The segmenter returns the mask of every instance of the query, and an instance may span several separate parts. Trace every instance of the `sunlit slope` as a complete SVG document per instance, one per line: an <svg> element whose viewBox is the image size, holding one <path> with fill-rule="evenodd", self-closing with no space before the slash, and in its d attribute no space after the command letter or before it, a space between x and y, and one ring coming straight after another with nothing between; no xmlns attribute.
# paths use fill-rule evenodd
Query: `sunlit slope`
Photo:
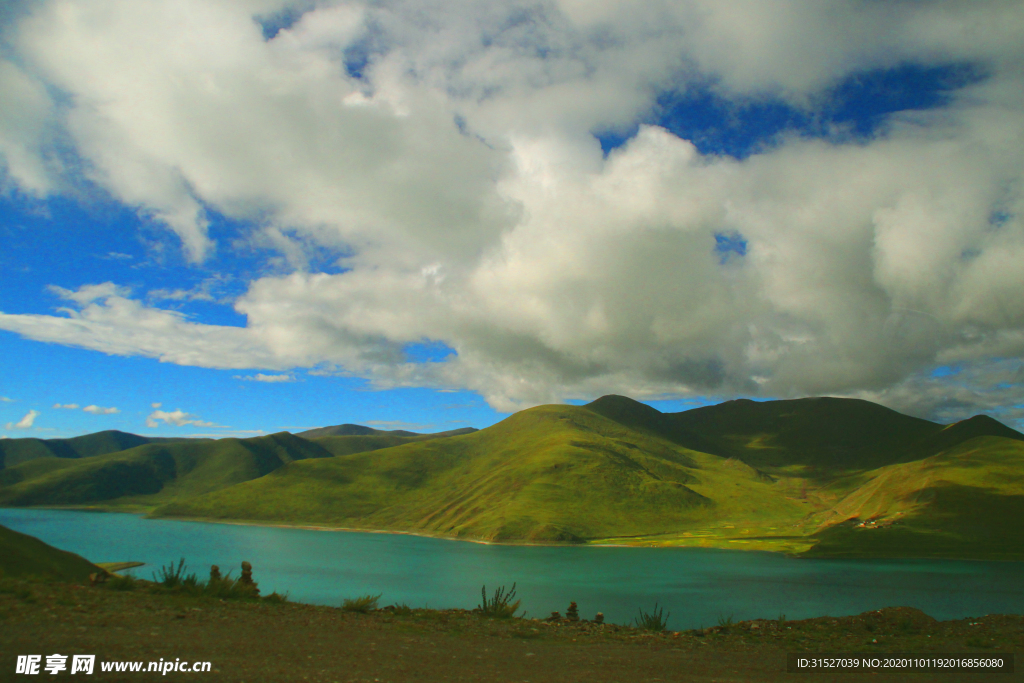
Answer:
<svg viewBox="0 0 1024 683"><path fill-rule="evenodd" d="M144 445L118 452L81 459L40 458L5 470L0 475L0 505L74 505L117 502L144 505L197 495L259 477L295 460L328 457L332 454L316 443L283 433L247 439L228 439Z"/></svg>
<svg viewBox="0 0 1024 683"><path fill-rule="evenodd" d="M315 442L327 450L333 455L345 455L382 449L415 442L460 435L477 431L472 428L467 428L432 434L418 434L391 432L369 431L377 433L359 433L337 434L330 433L334 428L324 428L300 433L298 436ZM359 427L354 425L343 425L340 427ZM342 430L354 432L356 430Z"/></svg>
<svg viewBox="0 0 1024 683"><path fill-rule="evenodd" d="M861 483L830 508L815 515L813 521L821 526L814 537L819 542L806 554L810 556L917 557L961 557L1024 560L1024 441L1002 437L984 436L970 439L945 452L917 461L890 466L857 476Z"/></svg>
<svg viewBox="0 0 1024 683"><path fill-rule="evenodd" d="M415 531L491 540L566 541L672 531L719 515L722 506L693 488L706 485L705 457L656 436L639 432L580 406L542 406L517 413L498 424L476 433L323 460L297 462L261 479L158 509L157 514L208 518L318 523L347 527ZM746 466L710 456L720 465L713 471L734 489L743 480L746 492L767 499L774 484Z"/></svg>
<svg viewBox="0 0 1024 683"><path fill-rule="evenodd" d="M910 417L864 401L832 398L766 402L737 401L669 415L622 396L606 396L586 406L542 406L518 413L491 428L460 435L347 434L306 439L286 433L252 439L144 445L121 452L82 458L40 457L0 471L0 505L77 505L153 511L157 515L418 532L443 536L513 542L581 542L745 548L829 556L1024 558L1024 539L1016 522L1024 508L1024 436L991 418L978 416L947 427Z"/></svg>
<svg viewBox="0 0 1024 683"><path fill-rule="evenodd" d="M55 548L34 537L0 526L0 575L25 577L30 576L54 579L71 582L86 582L90 573L103 573L101 569L78 555Z"/></svg>
<svg viewBox="0 0 1024 683"><path fill-rule="evenodd" d="M109 430L67 439L45 439L25 438L0 440L0 468L14 466L38 458L56 457L73 459L96 456L120 451L146 444L179 442L185 439L146 437L114 430Z"/></svg>
<svg viewBox="0 0 1024 683"><path fill-rule="evenodd" d="M679 419L623 397L607 396L587 406L540 406L473 434L291 464L263 477L192 499L178 499L156 511L163 515L408 531L500 541L557 541L754 548L801 552L818 543L818 554L854 552L832 537L860 521L896 519L926 529L970 528L977 523L949 498L950 487L961 486L960 498L991 496L977 477L1002 477L1006 482L1024 473L1014 454L1021 435L989 418L975 418L947 427L912 418L861 401L843 400L773 402L764 407L725 404L724 411L704 411L700 420ZM989 546L951 543L938 553L947 556L988 556L1013 539L995 533ZM722 455L693 449L698 443ZM964 466L967 451L978 464ZM745 415L751 424L731 421ZM1007 499L998 496L995 509Z"/></svg>

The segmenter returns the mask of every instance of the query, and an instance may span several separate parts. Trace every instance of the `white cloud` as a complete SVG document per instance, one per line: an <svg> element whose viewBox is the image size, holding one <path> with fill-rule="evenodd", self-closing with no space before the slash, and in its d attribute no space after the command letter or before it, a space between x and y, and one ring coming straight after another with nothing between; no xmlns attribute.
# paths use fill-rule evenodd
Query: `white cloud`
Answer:
<svg viewBox="0 0 1024 683"><path fill-rule="evenodd" d="M189 425L200 427L217 427L221 426L210 422L203 421L188 413L184 412L179 409L172 412L157 410L154 411L147 417L146 422L147 427L154 428L158 426L161 421L168 425L179 427Z"/></svg>
<svg viewBox="0 0 1024 683"><path fill-rule="evenodd" d="M157 409L162 407L162 403L156 402L155 402L151 404L151 406L152 408Z"/></svg>
<svg viewBox="0 0 1024 683"><path fill-rule="evenodd" d="M204 279L201 283L190 289L157 289L149 291L147 297L151 301L169 300L174 301L191 301L226 302L216 293L222 290L227 279L223 276L218 275Z"/></svg>
<svg viewBox="0 0 1024 683"><path fill-rule="evenodd" d="M7 397L0 397L0 402L15 402L15 400Z"/></svg>
<svg viewBox="0 0 1024 683"><path fill-rule="evenodd" d="M243 376L237 375L233 378L247 381L251 381L271 383L292 382L296 381L295 377L289 374L275 375L269 375L261 373L258 373L253 376Z"/></svg>
<svg viewBox="0 0 1024 683"><path fill-rule="evenodd" d="M67 404L60 404L58 403L53 406L54 409L77 409L80 407L79 404L73 404L75 403Z"/></svg>
<svg viewBox="0 0 1024 683"><path fill-rule="evenodd" d="M46 138L51 131L53 104L46 92L44 85L27 74L12 62L0 58L0 92L3 96L4 106L0 111L0 169L4 169L23 191L35 195L44 195L54 189L56 184L53 175L53 162L50 155Z"/></svg>
<svg viewBox="0 0 1024 683"><path fill-rule="evenodd" d="M43 315L13 315L0 313L0 328L15 331L28 338L88 348L113 355L141 355L179 364L226 368L245 368L260 367L282 369L289 367L271 353L252 331L233 327L203 325L189 322L185 316L177 312L148 307L136 300L125 297L125 290L111 283L84 286L73 292L59 287L50 288L56 293L77 304L78 308L61 308L66 317Z"/></svg>
<svg viewBox="0 0 1024 683"><path fill-rule="evenodd" d="M114 407L105 408L95 405L90 405L83 408L83 411L88 413L100 415L105 414L115 414L120 412L118 408Z"/></svg>
<svg viewBox="0 0 1024 683"><path fill-rule="evenodd" d="M252 16L280 7L274 3L104 0L39 3L30 19L11 29L19 63L0 75L0 96L16 94L18 105L0 124L0 148L14 181L27 192L46 193L68 181L47 154L55 120L99 187L169 227L196 263L221 248L208 233L205 207L260 226L251 243L276 249L297 272L257 278L234 304L246 327L203 324L154 302L202 300L214 289L156 290L143 301L110 282L52 291L72 303L58 315L0 315L0 326L29 338L186 365L283 373L299 368L369 377L377 385L473 389L500 410L615 391L636 396L895 392L937 363L987 363L1024 354L1024 76L1024 9L1018 1L887 3L826 0L698 0L433 3L423 0L319 5L267 42ZM893 117L874 139L845 142L785 138L746 160L701 156L689 141L649 125L606 159L592 133L630 125L651 110L660 91L708 82L738 103L774 94L814 113L831 86L860 71L909 63L936 66L969 61L988 77L954 93L947 107ZM426 340L444 342L458 353L443 363L408 363L402 347ZM306 273L312 248L343 254L340 274ZM742 235L748 254L721 262L714 237L722 233ZM372 50L360 80L345 73L345 50L361 45ZM1024 400L1019 384L999 400ZM46 92L68 95L58 111Z"/></svg>
<svg viewBox="0 0 1024 683"><path fill-rule="evenodd" d="M40 412L35 410L30 410L23 418L16 423L6 423L6 429L10 430L15 429L27 429L32 428L35 420L40 414Z"/></svg>

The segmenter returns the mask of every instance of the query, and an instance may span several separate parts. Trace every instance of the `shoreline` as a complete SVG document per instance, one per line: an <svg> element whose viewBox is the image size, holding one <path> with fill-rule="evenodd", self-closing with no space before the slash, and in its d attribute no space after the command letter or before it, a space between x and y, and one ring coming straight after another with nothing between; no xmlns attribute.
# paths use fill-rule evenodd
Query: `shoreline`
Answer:
<svg viewBox="0 0 1024 683"><path fill-rule="evenodd" d="M310 523L292 523L251 520L219 519L195 517L152 517L148 511L135 509L98 506L15 506L6 509L66 510L85 512L135 514L151 520L164 520L272 528L295 529L329 532L343 532L402 535L457 542L466 542L482 545L524 547L585 547L608 548L648 548L698 550L720 550L744 552L765 552L796 559L804 559L797 554L774 550L732 548L712 546L650 545L640 545L625 543L595 543L591 542L575 543L517 541L491 541L475 538L449 536L424 532L317 525Z"/></svg>
<svg viewBox="0 0 1024 683"><path fill-rule="evenodd" d="M1024 563L1024 559L930 556L852 555L818 556L809 557L802 554L759 548L745 548L725 547L721 545L705 546L670 545L637 545L625 543L595 543L591 542L575 543L514 541L491 541L475 538L446 536L427 532L330 526L307 523L290 523L253 520L232 520L193 517L150 517L146 510L113 508L101 506L0 506L0 509L47 510L62 510L86 512L134 514L148 519L286 529L299 529L326 532L345 532L412 536L446 541L474 543L479 545L525 547L582 547L605 548L636 548L696 550L719 550L749 553L769 553L796 560L866 560L870 561L899 560Z"/></svg>

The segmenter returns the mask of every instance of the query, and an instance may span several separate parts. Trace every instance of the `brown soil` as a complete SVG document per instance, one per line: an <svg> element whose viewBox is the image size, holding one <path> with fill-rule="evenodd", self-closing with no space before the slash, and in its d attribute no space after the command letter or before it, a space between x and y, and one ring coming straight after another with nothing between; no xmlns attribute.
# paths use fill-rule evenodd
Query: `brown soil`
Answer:
<svg viewBox="0 0 1024 683"><path fill-rule="evenodd" d="M466 610L415 610L405 615L384 609L361 615L330 607L262 601L227 601L145 588L129 591L7 579L0 582L0 680L80 679L80 674L15 676L15 661L18 654L97 654L96 673L81 680L134 681L158 679L155 673L100 673L99 662L117 660L183 660L212 662L212 673L168 673L164 680L241 681L252 683L317 681L358 682L453 681L579 683L661 681L1020 681L1021 661L1015 674L862 672L812 674L786 673L786 652L907 653L1009 653L1024 650L1024 616L994 616L940 623L912 608L894 608L848 617L783 622L757 621L698 631L654 634L617 625L489 618Z"/></svg>

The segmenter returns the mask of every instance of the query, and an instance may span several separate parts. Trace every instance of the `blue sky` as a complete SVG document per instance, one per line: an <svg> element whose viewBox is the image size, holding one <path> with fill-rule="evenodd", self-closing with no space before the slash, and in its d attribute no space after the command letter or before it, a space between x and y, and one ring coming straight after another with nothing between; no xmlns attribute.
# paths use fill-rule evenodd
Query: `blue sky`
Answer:
<svg viewBox="0 0 1024 683"><path fill-rule="evenodd" d="M0 436L50 438L110 429L156 435L244 436L348 422L426 432L492 424L518 409L548 402L582 403L607 393L627 394L668 412L738 397L853 396L945 423L983 412L1024 428L1024 247L1022 55L1024 14L1018 3L880 5L870 2L673 3L666 5L468 2L458 10L410 0L385 6L355 2L108 2L14 3L0 17L0 99L8 103L0 123ZM969 16L981 34L956 28Z"/></svg>

